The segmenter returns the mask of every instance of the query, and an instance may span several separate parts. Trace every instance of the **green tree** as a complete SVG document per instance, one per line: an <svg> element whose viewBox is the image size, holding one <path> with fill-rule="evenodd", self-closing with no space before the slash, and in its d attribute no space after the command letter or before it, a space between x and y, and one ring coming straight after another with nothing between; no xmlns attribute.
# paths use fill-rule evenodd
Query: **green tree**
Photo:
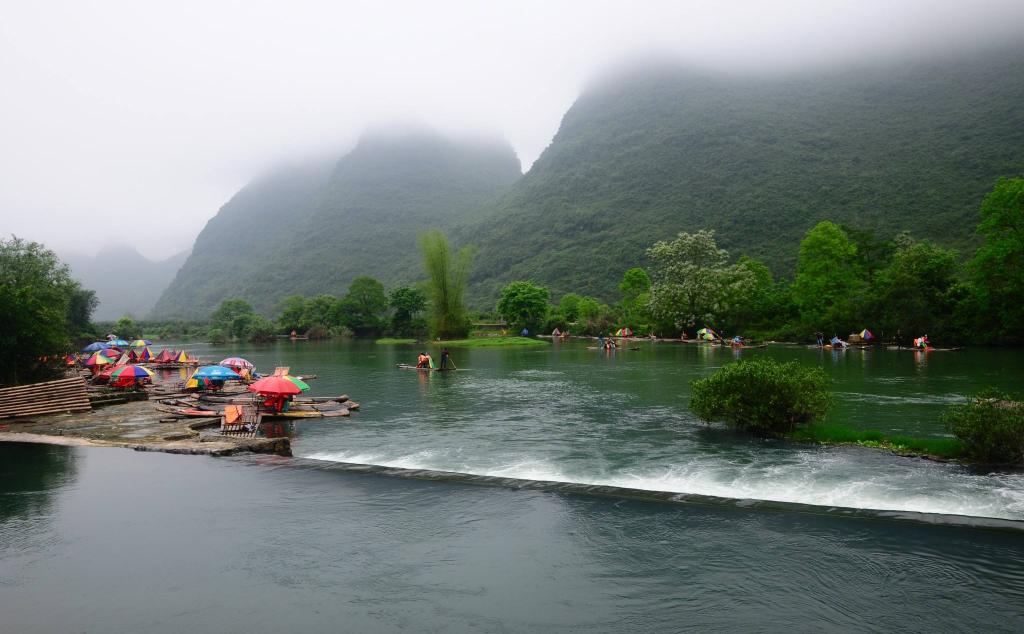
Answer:
<svg viewBox="0 0 1024 634"><path fill-rule="evenodd" d="M823 221L807 232L800 245L796 278L793 287L793 299L805 328L817 328L839 332L847 331L857 326L856 307L864 286L860 271L857 266L857 250L840 227L829 221Z"/></svg>
<svg viewBox="0 0 1024 634"><path fill-rule="evenodd" d="M305 332L306 326L303 320L306 308L306 299L300 295L292 295L285 298L281 301L281 313L278 319L278 324L282 331L289 333L293 331L298 332Z"/></svg>
<svg viewBox="0 0 1024 634"><path fill-rule="evenodd" d="M454 255L443 233L434 229L420 236L420 247L423 257L424 267L428 277L427 287L432 335L444 339L466 337L470 326L465 307L464 296L473 252L471 248L465 247Z"/></svg>
<svg viewBox="0 0 1024 634"><path fill-rule="evenodd" d="M743 267L727 265L728 252L718 248L714 238L714 231L701 230L694 234L683 232L672 242L657 242L646 252L654 264L654 281L651 287L649 304L652 315L661 322L669 323L681 329L698 325L714 325L716 320L729 313L728 301L741 295L740 288L752 283L749 272Z"/></svg>
<svg viewBox="0 0 1024 634"><path fill-rule="evenodd" d="M416 325L417 316L426 309L426 296L421 289L409 287L400 287L392 290L388 299L388 304L392 311L391 329L397 336L410 336L417 330Z"/></svg>
<svg viewBox="0 0 1024 634"><path fill-rule="evenodd" d="M223 300L216 310L211 315L211 322L218 325L229 324L237 317L244 314L251 314L254 312L252 307L245 299L235 298L231 299Z"/></svg>
<svg viewBox="0 0 1024 634"><path fill-rule="evenodd" d="M341 325L340 320L339 300L331 294L320 294L306 301L302 321L308 336L312 338L327 338L332 334L334 326Z"/></svg>
<svg viewBox="0 0 1024 634"><path fill-rule="evenodd" d="M257 314L253 314L248 319L241 336L244 336L245 340L256 342L263 342L272 341L275 337L276 333L275 325L270 321L261 315Z"/></svg>
<svg viewBox="0 0 1024 634"><path fill-rule="evenodd" d="M338 321L358 336L372 336L378 334L384 325L383 314L388 308L388 300L382 283L371 277L364 276L353 279L346 294L337 305Z"/></svg>
<svg viewBox="0 0 1024 634"><path fill-rule="evenodd" d="M124 315L118 319L114 327L114 332L119 337L126 340L132 340L140 337L139 329L132 317L127 315Z"/></svg>
<svg viewBox="0 0 1024 634"><path fill-rule="evenodd" d="M68 269L53 252L39 244L13 237L9 240L0 240L0 316L0 356L4 360L0 367L0 384L8 385L48 378L58 375L61 365L49 361L56 355L66 352L70 344L68 321L71 298L80 288L71 278Z"/></svg>
<svg viewBox="0 0 1024 634"><path fill-rule="evenodd" d="M85 338L93 328L91 321L91 317L99 302L94 291L77 287L72 292L69 298L68 317L68 322L71 336L75 338Z"/></svg>
<svg viewBox="0 0 1024 634"><path fill-rule="evenodd" d="M900 247L892 256L888 266L878 271L871 289L870 301L872 321L876 327L890 333L901 330L909 337L930 333L937 334L948 323L953 311L953 297L951 293L955 283L958 265L956 252L938 246L928 241L924 241Z"/></svg>
<svg viewBox="0 0 1024 634"><path fill-rule="evenodd" d="M250 304L243 299L235 298L222 301L222 302L211 316L211 334L215 330L224 337L245 339L255 314Z"/></svg>
<svg viewBox="0 0 1024 634"><path fill-rule="evenodd" d="M619 319L623 324L639 330L645 330L651 319L649 308L651 281L649 276L645 270L637 266L626 271L619 285L619 289L623 296L619 306L620 315Z"/></svg>
<svg viewBox="0 0 1024 634"><path fill-rule="evenodd" d="M514 281L505 286L497 306L497 312L516 332L526 327L530 332L535 332L545 320L549 308L548 304L550 296L548 289L528 281Z"/></svg>
<svg viewBox="0 0 1024 634"><path fill-rule="evenodd" d="M579 317L580 302L585 298L575 293L566 293L561 299L559 303L558 310L566 325L577 321Z"/></svg>
<svg viewBox="0 0 1024 634"><path fill-rule="evenodd" d="M985 239L968 265L977 294L981 329L994 337L1017 342L1024 338L1024 241L1024 178L1001 178L984 200L981 207L981 220L976 231Z"/></svg>
<svg viewBox="0 0 1024 634"><path fill-rule="evenodd" d="M594 335L607 334L611 331L614 324L614 317L609 306L603 304L593 297L582 297L578 302L578 323L582 330L582 334Z"/></svg>
<svg viewBox="0 0 1024 634"><path fill-rule="evenodd" d="M643 268L635 267L626 271L618 287L625 301L635 301L644 294L650 291L651 285L651 280L647 272Z"/></svg>

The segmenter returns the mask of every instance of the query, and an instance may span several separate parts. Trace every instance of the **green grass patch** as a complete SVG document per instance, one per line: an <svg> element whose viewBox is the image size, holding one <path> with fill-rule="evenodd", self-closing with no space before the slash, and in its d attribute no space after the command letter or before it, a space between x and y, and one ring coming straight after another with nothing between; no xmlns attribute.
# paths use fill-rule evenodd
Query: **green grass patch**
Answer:
<svg viewBox="0 0 1024 634"><path fill-rule="evenodd" d="M548 346L549 342L542 340L516 336L500 336L496 337L482 337L466 339L435 342L430 343L435 346L442 346L473 348L490 347L533 346Z"/></svg>
<svg viewBox="0 0 1024 634"><path fill-rule="evenodd" d="M786 436L790 440L828 444L854 444L867 447L883 449L902 454L924 454L948 458L958 458L963 456L963 447L961 442L954 438L920 438L901 435L888 435L878 430L861 430L834 424L815 424L797 429Z"/></svg>
<svg viewBox="0 0 1024 634"><path fill-rule="evenodd" d="M375 343L381 345L404 344L415 344L418 340L411 338L382 338L376 340Z"/></svg>

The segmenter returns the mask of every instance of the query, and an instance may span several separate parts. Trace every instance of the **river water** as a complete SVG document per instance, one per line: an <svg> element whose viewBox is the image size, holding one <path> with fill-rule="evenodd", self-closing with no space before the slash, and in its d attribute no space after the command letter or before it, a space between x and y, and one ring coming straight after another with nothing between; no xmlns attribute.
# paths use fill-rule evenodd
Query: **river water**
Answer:
<svg viewBox="0 0 1024 634"><path fill-rule="evenodd" d="M349 419L298 422L292 440L297 459L185 457L107 450L0 444L0 632L203 631L737 631L1024 631L1024 532L991 522L894 512L903 511L1024 520L1024 475L1011 472L986 473L858 448L823 448L743 438L698 423L686 408L689 382L738 356L764 354L823 366L833 377L838 403L829 418L861 427L929 435L945 434L938 417L945 406L989 384L1011 389L1021 384L1023 369L1011 352L986 350L925 354L891 351L823 352L794 346L744 351L672 344L645 344L609 355L575 342L540 348L453 350L459 372L426 374L395 369L394 364L414 358L417 348L357 342L281 343L270 346L192 347L208 358L241 354L265 370L279 364L316 375L313 394L349 393L364 409ZM438 481L353 472L349 462L513 478L624 486L655 491L779 501L766 503L665 503L580 494L571 488L482 486L471 474ZM888 511L836 512L834 507Z"/></svg>

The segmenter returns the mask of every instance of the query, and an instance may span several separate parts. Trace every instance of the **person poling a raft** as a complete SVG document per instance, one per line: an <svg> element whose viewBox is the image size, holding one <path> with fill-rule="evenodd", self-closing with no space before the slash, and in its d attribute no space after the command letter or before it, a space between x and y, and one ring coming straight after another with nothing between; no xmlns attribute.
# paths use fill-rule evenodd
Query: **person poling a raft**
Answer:
<svg viewBox="0 0 1024 634"><path fill-rule="evenodd" d="M442 349L441 356L440 370L456 369L455 365L451 358L449 350L446 347Z"/></svg>

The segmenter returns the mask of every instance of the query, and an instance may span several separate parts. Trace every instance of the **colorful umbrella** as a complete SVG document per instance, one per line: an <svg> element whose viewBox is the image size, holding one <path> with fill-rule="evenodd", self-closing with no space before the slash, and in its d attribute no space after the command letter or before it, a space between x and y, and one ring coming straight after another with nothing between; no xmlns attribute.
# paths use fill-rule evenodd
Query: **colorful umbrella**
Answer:
<svg viewBox="0 0 1024 634"><path fill-rule="evenodd" d="M861 338L865 340L865 341L870 340L874 338L874 336L869 330L865 329L860 333Z"/></svg>
<svg viewBox="0 0 1024 634"><path fill-rule="evenodd" d="M254 365L246 359L238 357L230 357L221 361L218 365L234 369L253 369Z"/></svg>
<svg viewBox="0 0 1024 634"><path fill-rule="evenodd" d="M193 373L193 378L204 378L212 380L240 380L241 378L237 373L230 369L219 365L203 366Z"/></svg>
<svg viewBox="0 0 1024 634"><path fill-rule="evenodd" d="M154 357L151 351L148 347L143 347L131 350L138 361L151 361Z"/></svg>
<svg viewBox="0 0 1024 634"><path fill-rule="evenodd" d="M303 381L297 377L289 375L285 375L281 377L291 382L301 389L301 391L308 391L311 387Z"/></svg>
<svg viewBox="0 0 1024 634"><path fill-rule="evenodd" d="M97 341L90 344L83 348L81 352L94 352L107 349L111 345L105 342L101 342Z"/></svg>
<svg viewBox="0 0 1024 634"><path fill-rule="evenodd" d="M154 360L159 363L166 363L173 362L175 357L174 352L168 349L164 349L156 356Z"/></svg>
<svg viewBox="0 0 1024 634"><path fill-rule="evenodd" d="M153 372L143 367L135 365L128 365L113 370L110 374L110 379L113 384L117 386L121 386L150 381L154 375Z"/></svg>
<svg viewBox="0 0 1024 634"><path fill-rule="evenodd" d="M301 393L302 389L293 382L282 376L269 376L261 379L249 385L248 390L254 392L265 394L275 394L284 395Z"/></svg>
<svg viewBox="0 0 1024 634"><path fill-rule="evenodd" d="M152 341L148 340L140 339L131 341L129 345L134 348L139 348L147 346L152 345Z"/></svg>
<svg viewBox="0 0 1024 634"><path fill-rule="evenodd" d="M633 331L629 328L620 328L615 334L616 337L629 337L633 335Z"/></svg>
<svg viewBox="0 0 1024 634"><path fill-rule="evenodd" d="M185 351L182 351L176 355L175 361L182 363L186 363L191 360Z"/></svg>
<svg viewBox="0 0 1024 634"><path fill-rule="evenodd" d="M152 371L142 366L136 365L128 365L114 369L110 374L111 377L116 379L129 377L145 379L152 379L154 375Z"/></svg>
<svg viewBox="0 0 1024 634"><path fill-rule="evenodd" d="M133 361L128 353L124 353L116 360L115 365L120 366L124 366L128 365Z"/></svg>
<svg viewBox="0 0 1024 634"><path fill-rule="evenodd" d="M108 341L107 343L111 346L121 347L129 345L129 342L122 339L116 338Z"/></svg>
<svg viewBox="0 0 1024 634"><path fill-rule="evenodd" d="M114 363L114 359L107 356L101 351L96 351L83 364L90 367L110 364Z"/></svg>

